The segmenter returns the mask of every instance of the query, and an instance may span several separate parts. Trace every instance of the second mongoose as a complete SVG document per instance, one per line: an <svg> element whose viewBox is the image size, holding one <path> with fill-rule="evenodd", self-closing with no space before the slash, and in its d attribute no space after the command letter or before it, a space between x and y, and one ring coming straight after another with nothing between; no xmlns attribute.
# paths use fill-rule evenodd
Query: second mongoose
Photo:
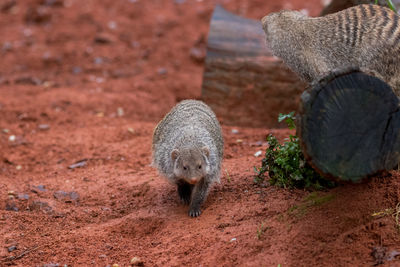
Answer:
<svg viewBox="0 0 400 267"><path fill-rule="evenodd" d="M370 0L331 0L329 4L326 6L324 8L321 12L322 16L340 11L350 7L362 4L369 4L373 2ZM381 6L388 7L389 7L388 1L386 0L379 0L375 3L379 5ZM398 0L393 0L392 2L395 6L399 6L400 1Z"/></svg>
<svg viewBox="0 0 400 267"><path fill-rule="evenodd" d="M223 139L220 125L213 111L206 104L201 101L193 100L184 100L176 105L159 123L154 130L152 147L153 157L152 165L158 169L161 175L165 176L169 181L177 185L178 193L181 199L185 204L189 204L189 216L196 217L201 214L201 207L207 196L211 184L220 180L220 173L221 163L223 156Z"/></svg>
<svg viewBox="0 0 400 267"><path fill-rule="evenodd" d="M266 35L267 44L274 55L282 58L285 63L304 80L310 82L317 80L332 70L348 67L357 67L363 70L372 72L391 86L397 96L400 96L400 30L399 15L387 8L371 4L352 7L339 12L321 17L311 18L297 11L282 11L265 16L261 21Z"/></svg>

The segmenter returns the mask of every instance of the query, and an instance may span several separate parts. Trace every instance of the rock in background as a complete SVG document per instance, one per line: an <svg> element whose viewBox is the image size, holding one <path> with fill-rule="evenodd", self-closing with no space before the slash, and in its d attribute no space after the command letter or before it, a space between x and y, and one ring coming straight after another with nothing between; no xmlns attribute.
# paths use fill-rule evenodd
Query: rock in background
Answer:
<svg viewBox="0 0 400 267"><path fill-rule="evenodd" d="M224 124L233 125L263 127L279 127L277 120L278 114L292 111L297 109L300 93L305 89L306 84L300 81L298 77L288 69L280 59L273 56L266 46L264 33L260 21L248 19L237 16L225 10L220 6L216 6L211 21L207 47L207 52L202 89L202 97L205 102L210 105Z"/></svg>

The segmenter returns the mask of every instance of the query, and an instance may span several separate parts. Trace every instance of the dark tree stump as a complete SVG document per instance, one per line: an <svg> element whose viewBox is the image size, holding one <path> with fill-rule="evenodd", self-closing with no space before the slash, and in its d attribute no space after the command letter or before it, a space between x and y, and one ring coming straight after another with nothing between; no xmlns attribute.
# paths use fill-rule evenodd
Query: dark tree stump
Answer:
<svg viewBox="0 0 400 267"><path fill-rule="evenodd" d="M358 71L347 70L349 71L335 72L312 86L302 94L300 112L298 118L297 133L301 141L304 155L312 166L322 174L342 180L355 182L384 170L392 170L400 161L400 123L399 100L389 85L374 76Z"/></svg>
<svg viewBox="0 0 400 267"><path fill-rule="evenodd" d="M220 6L216 6L210 24L202 88L202 98L214 111L224 124L242 126L271 127L283 127L277 120L279 113L287 113L297 109L300 94L307 85L285 66L281 60L273 56L266 46L265 35L260 21L244 18L233 14L227 11Z"/></svg>

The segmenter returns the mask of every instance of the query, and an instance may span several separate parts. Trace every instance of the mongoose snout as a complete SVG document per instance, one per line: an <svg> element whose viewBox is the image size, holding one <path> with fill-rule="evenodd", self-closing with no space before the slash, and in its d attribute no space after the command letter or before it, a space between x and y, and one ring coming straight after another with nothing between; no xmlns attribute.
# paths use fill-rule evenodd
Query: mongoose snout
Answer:
<svg viewBox="0 0 400 267"><path fill-rule="evenodd" d="M214 113L206 104L201 101L191 100L184 100L176 105L159 123L154 130L152 150L153 150L153 161L152 165L158 169L160 174L164 176L171 182L177 185L178 192L179 196L183 203L189 204L189 216L196 217L201 214L201 207L207 196L210 186L215 182L219 182L221 164L223 153L223 140L220 125Z"/></svg>
<svg viewBox="0 0 400 267"><path fill-rule="evenodd" d="M209 174L210 169L208 157L209 157L209 150L206 146L200 149L184 148L180 150L174 149L171 154L171 158L174 163L174 172L173 170L175 176L182 179L191 184L195 184L202 178Z"/></svg>

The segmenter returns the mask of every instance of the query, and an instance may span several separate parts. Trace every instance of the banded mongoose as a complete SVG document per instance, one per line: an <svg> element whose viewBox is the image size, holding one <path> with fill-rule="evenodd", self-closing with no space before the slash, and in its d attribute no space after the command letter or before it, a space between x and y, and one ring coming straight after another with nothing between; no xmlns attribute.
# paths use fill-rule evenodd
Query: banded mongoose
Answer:
<svg viewBox="0 0 400 267"><path fill-rule="evenodd" d="M195 100L184 100L177 104L158 124L154 130L152 147L153 157L152 165L158 169L160 174L164 176L171 182L177 185L178 193L181 199L185 204L189 204L189 216L196 217L201 214L201 206L207 196L211 184L220 180L220 173L221 163L223 156L223 139L220 125L214 113L205 103Z"/></svg>
<svg viewBox="0 0 400 267"><path fill-rule="evenodd" d="M372 0L332 0L328 5L324 7L324 8L321 12L321 16L322 16L340 11L350 7L362 4L368 4L372 3ZM378 0L377 3L378 5L386 7L389 7L388 2L387 0ZM393 4L396 8L400 6L400 1L398 0L392 0Z"/></svg>
<svg viewBox="0 0 400 267"><path fill-rule="evenodd" d="M400 96L400 26L399 15L387 8L371 4L352 7L339 12L321 17L311 18L297 11L282 11L268 15L261 19L266 36L267 44L274 55L282 58L285 63L303 79L309 82L315 81L334 69L342 69L346 67L356 67L373 73L391 86L397 96Z"/></svg>

